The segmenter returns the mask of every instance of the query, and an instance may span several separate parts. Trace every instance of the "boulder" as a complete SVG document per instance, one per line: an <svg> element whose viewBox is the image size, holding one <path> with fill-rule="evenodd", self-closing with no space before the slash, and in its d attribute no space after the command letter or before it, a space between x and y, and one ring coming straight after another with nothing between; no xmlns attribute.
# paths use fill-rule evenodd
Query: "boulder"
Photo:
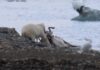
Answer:
<svg viewBox="0 0 100 70"><path fill-rule="evenodd" d="M89 7L82 6L81 12L76 10L79 14L80 15L73 18L72 19L72 20L83 21L100 21L100 10L94 9L93 9Z"/></svg>
<svg viewBox="0 0 100 70"><path fill-rule="evenodd" d="M77 53L73 51L67 51L67 53L65 48L60 48L62 47L58 48L42 47L39 45L35 43L34 43L30 40L19 35L17 31L15 29L2 27L1 29L0 27L0 70L100 70L100 52L92 50L89 54L83 53L85 52L81 53ZM69 49L68 47L67 50Z"/></svg>

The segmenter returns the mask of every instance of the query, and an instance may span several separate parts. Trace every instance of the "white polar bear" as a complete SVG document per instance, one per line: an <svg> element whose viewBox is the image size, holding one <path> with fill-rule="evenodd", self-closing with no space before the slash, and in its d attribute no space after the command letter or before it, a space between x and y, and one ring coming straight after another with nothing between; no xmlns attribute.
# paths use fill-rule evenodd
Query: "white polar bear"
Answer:
<svg viewBox="0 0 100 70"><path fill-rule="evenodd" d="M39 24L28 24L24 26L23 25L22 32L22 36L30 38L32 41L37 42L36 40L41 39L41 43L43 43L47 45L45 46L50 46L50 43L45 32L45 25L41 23Z"/></svg>

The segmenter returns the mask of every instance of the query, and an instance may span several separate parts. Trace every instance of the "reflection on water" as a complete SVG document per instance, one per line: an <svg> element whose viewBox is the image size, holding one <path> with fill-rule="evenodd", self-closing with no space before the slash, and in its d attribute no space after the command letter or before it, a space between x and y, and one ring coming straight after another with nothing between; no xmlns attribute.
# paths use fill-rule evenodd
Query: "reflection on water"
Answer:
<svg viewBox="0 0 100 70"><path fill-rule="evenodd" d="M83 39L87 38L92 40L93 42L93 46L95 47L92 47L96 49L100 48L95 46L99 46L100 38L100 22L87 22L71 21L70 19L78 15L76 11L74 11L72 7L71 0L29 0L26 2L0 2L0 26L15 27L18 32L20 33L20 31L23 25L24 25L30 22L41 22L45 23L46 26L55 26L56 28L57 29L53 30L55 35L57 35L63 38L67 41L74 44L81 45L85 44L87 42ZM99 0L95 0L97 4L94 6L93 3L94 5L94 0L88 0L86 4L89 6L93 7L93 8L100 9L98 6L100 6L100 2Z"/></svg>

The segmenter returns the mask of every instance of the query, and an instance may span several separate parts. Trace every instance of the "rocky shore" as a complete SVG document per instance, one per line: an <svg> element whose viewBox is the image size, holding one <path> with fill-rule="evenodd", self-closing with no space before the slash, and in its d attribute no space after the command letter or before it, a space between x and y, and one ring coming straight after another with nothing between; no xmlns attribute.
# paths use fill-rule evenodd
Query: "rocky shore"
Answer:
<svg viewBox="0 0 100 70"><path fill-rule="evenodd" d="M44 47L40 44L38 44L34 43L28 39L25 38L19 35L19 34L14 28L0 27L0 70L100 70L100 52L94 50L90 50L85 52L80 53L76 50L73 50L73 48L63 48L59 47L61 48Z"/></svg>

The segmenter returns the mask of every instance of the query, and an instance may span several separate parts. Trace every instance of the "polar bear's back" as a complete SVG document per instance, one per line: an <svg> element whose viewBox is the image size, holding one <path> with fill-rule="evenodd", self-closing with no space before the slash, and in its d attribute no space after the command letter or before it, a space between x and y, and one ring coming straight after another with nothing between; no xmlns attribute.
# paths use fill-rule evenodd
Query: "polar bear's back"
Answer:
<svg viewBox="0 0 100 70"><path fill-rule="evenodd" d="M42 34L44 30L43 26L40 26L43 24L29 24L25 25L22 29L22 36L30 37L37 36Z"/></svg>

